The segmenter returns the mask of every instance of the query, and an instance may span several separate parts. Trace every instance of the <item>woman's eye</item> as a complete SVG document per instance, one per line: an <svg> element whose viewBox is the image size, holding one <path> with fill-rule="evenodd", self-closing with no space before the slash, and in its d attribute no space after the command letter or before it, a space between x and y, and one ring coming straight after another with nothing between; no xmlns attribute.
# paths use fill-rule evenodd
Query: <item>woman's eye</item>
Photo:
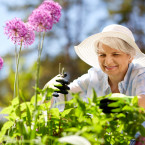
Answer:
<svg viewBox="0 0 145 145"><path fill-rule="evenodd" d="M105 57L107 55L103 54L99 54L100 57Z"/></svg>
<svg viewBox="0 0 145 145"><path fill-rule="evenodd" d="M113 55L113 56L117 56L120 55L116 53L114 54Z"/></svg>

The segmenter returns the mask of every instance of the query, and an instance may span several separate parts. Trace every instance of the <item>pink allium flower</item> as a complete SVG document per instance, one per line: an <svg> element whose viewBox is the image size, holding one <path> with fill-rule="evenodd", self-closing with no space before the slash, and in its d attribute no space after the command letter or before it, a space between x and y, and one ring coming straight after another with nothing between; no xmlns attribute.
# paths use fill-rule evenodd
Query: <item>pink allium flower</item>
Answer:
<svg viewBox="0 0 145 145"><path fill-rule="evenodd" d="M23 40L24 45L30 45L34 42L35 38L34 27L28 23L25 23L27 29L27 33L26 34L23 38L24 42Z"/></svg>
<svg viewBox="0 0 145 145"><path fill-rule="evenodd" d="M19 46L21 43L21 42L25 45L30 45L34 42L35 36L33 28L27 24L25 24L22 20L18 18L15 18L11 20L6 22L6 24L4 28L6 36L7 34L9 39L10 38L14 43L14 44L18 44Z"/></svg>
<svg viewBox="0 0 145 145"><path fill-rule="evenodd" d="M0 71L3 65L3 60L0 56Z"/></svg>
<svg viewBox="0 0 145 145"><path fill-rule="evenodd" d="M30 16L29 15L28 21L34 28L37 32L41 32L45 31L45 32L51 29L52 29L53 24L52 17L49 12L43 9L35 9Z"/></svg>
<svg viewBox="0 0 145 145"><path fill-rule="evenodd" d="M49 11L53 19L53 23L57 23L59 20L61 16L61 7L58 3L53 1L54 0L45 0L39 7L39 9L43 9Z"/></svg>

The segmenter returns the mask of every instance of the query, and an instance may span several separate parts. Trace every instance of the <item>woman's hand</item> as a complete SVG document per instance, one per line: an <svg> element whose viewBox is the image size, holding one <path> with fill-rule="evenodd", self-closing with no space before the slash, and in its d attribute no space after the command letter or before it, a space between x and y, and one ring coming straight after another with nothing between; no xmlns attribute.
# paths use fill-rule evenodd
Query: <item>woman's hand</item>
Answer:
<svg viewBox="0 0 145 145"><path fill-rule="evenodd" d="M68 90L70 89L68 86L69 83L67 79L64 78L68 75L65 73L64 74L60 74L55 77L48 82L44 87L44 89L49 88L53 89L54 93L53 94L54 97L58 97L59 96L58 93L64 94L68 94Z"/></svg>
<svg viewBox="0 0 145 145"><path fill-rule="evenodd" d="M122 112L123 107L126 105L130 105L132 102L132 98L133 100L134 96L127 96L123 94L117 93L113 93L115 94L112 94L106 98L102 99L100 102L100 108L103 109L104 114L105 113L112 113L110 112L114 113L117 113ZM137 103L133 105L138 105L138 103Z"/></svg>

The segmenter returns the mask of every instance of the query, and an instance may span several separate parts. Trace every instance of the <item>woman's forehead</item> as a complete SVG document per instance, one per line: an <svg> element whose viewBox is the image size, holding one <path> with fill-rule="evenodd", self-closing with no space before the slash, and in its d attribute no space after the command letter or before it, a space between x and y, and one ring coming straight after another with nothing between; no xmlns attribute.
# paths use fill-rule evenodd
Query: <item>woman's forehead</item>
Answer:
<svg viewBox="0 0 145 145"><path fill-rule="evenodd" d="M100 45L99 43L98 50L97 52L100 53L110 52L113 53L121 53L122 52L123 53L121 50L113 48L109 46L102 43Z"/></svg>

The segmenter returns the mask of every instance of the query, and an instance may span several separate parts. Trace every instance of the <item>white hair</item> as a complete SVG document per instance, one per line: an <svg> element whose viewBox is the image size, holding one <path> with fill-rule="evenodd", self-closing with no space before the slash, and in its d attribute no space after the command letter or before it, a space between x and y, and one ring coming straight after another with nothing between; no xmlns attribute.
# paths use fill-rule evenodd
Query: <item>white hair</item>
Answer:
<svg viewBox="0 0 145 145"><path fill-rule="evenodd" d="M97 41L95 45L96 50L97 54L99 50L104 48L102 48L102 44L104 44L114 49L120 50L121 51L127 54L128 54L132 57L133 57L137 54L136 53L135 49L126 42L123 40L119 38L113 37L105 37L103 38L102 38L98 41Z"/></svg>

